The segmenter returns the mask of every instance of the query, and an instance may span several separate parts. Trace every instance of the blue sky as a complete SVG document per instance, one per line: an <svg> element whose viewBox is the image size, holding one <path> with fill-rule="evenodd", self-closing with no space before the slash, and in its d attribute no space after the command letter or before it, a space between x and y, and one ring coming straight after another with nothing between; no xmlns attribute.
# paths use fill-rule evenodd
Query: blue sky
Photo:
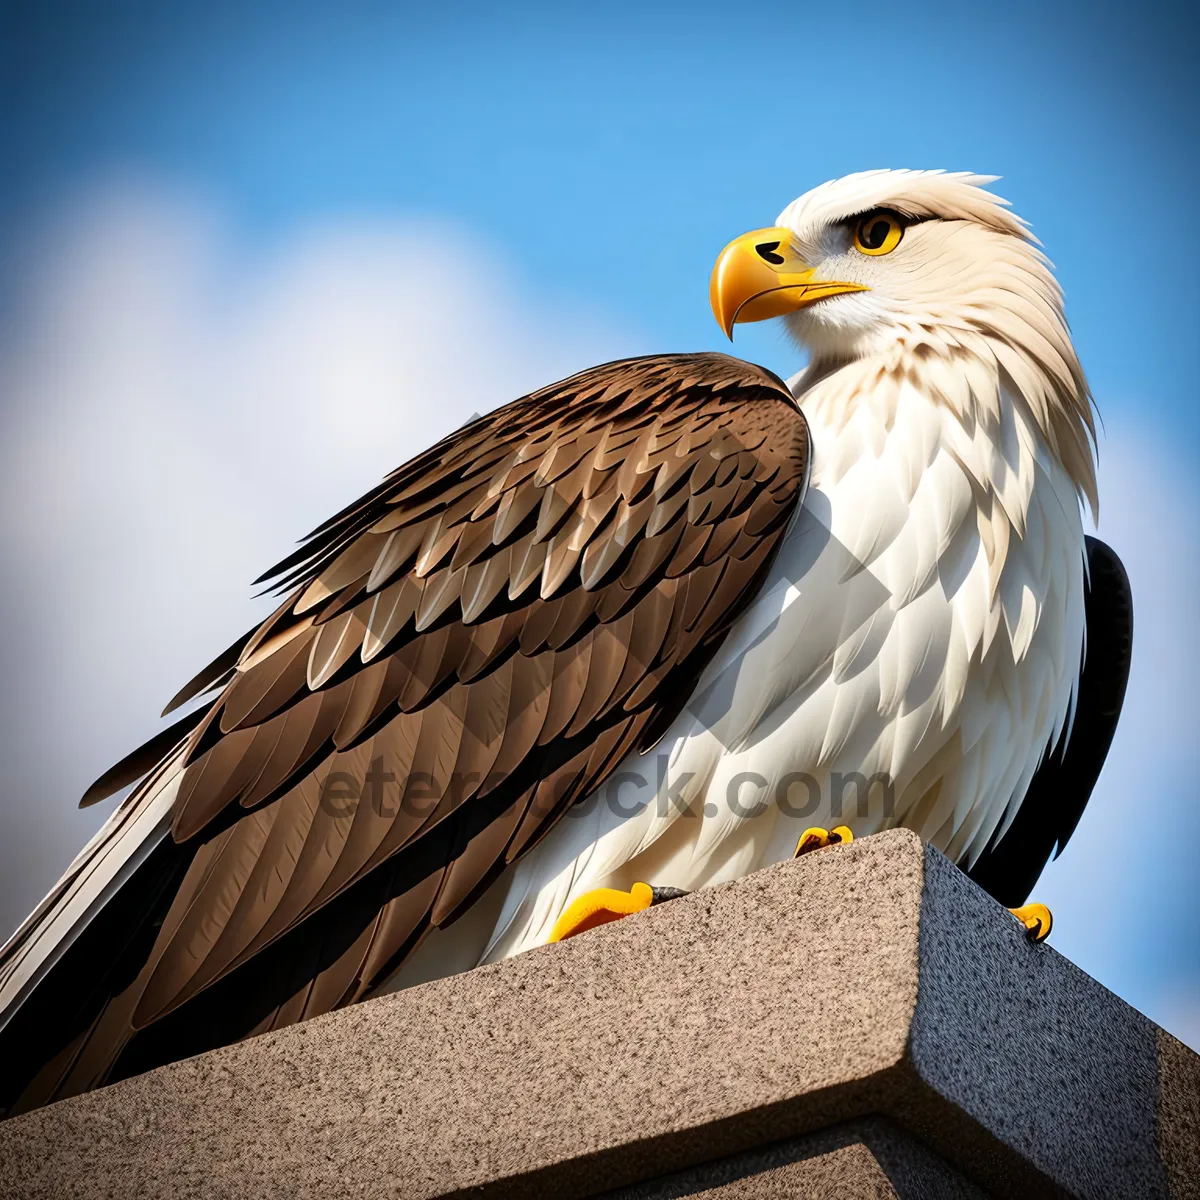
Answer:
<svg viewBox="0 0 1200 1200"><path fill-rule="evenodd" d="M170 600L197 605L191 559L163 565L163 529L148 525L137 493L148 456L132 434L104 457L63 455L63 438L80 437L54 381L34 385L35 342L65 346L61 312L114 303L87 281L87 263L118 273L131 311L173 312L155 289L192 277L207 347L226 346L231 363L259 353L229 331L241 314L265 325L317 279L387 290L368 260L455 277L461 299L446 321L447 418L511 398L499 390L608 355L723 345L706 300L712 258L735 233L770 223L791 198L829 177L872 166L946 167L992 173L1056 261L1078 346L1108 428L1102 448L1102 529L1134 569L1143 655L1131 696L1138 704L1075 844L1042 882L1059 915L1055 944L1107 984L1184 1035L1200 1042L1200 898L1191 877L1197 821L1195 719L1196 446L1200 414L1195 382L1198 248L1194 19L1183 5L522 5L46 3L0 5L0 298L10 325L0 355L10 370L0 409L26 466L52 446L42 481L88 480L90 497L128 485L129 501L110 518L137 552L108 578L113 612L137 612L131 579L149 596L172 569L192 590ZM9 663L23 693L5 742L23 783L0 801L7 845L33 846L13 880L0 925L10 926L69 858L93 818L67 814L75 794L152 723L153 712L224 634L181 652L178 678L117 687L110 661L36 659L26 644L45 616L41 587L10 589L9 609L27 622ZM244 585L327 498L312 487L236 552L217 537L205 569L230 599L230 635L247 622ZM41 507L6 544L16 579L49 570L65 581L79 521ZM44 684L49 706L71 692L94 733L74 761L34 774L34 750L49 709L23 699ZM338 485L352 493L441 431L414 418L373 459L339 467ZM800 361L772 326L739 330L737 352L789 375ZM179 385L174 396L203 422L238 419L201 390ZM131 422L120 372L88 411ZM161 350L141 325L112 343L147 361ZM93 640L83 606L65 607L55 629ZM433 282L394 302L418 325ZM61 825L35 829L34 804L61 812ZM77 582L84 597L116 551ZM186 522L208 510L198 482ZM390 330L381 328L371 353L390 354ZM416 360L400 357L387 368L407 379Z"/></svg>
<svg viewBox="0 0 1200 1200"><path fill-rule="evenodd" d="M1105 411L1123 403L1149 404L1157 420L1200 429L1189 364L1178 353L1200 323L1196 286L1197 112L1191 15L1183 5L1047 4L525 5L289 4L63 4L49 0L11 18L0 151L7 166L1 211L46 203L97 174L129 170L210 190L231 208L251 247L318 213L398 211L452 217L511 255L533 285L581 295L624 316L658 346L718 345L703 286L714 253L733 231L769 223L786 202L818 181L868 166L940 166L994 173L1049 247L1069 295L1071 317Z"/></svg>

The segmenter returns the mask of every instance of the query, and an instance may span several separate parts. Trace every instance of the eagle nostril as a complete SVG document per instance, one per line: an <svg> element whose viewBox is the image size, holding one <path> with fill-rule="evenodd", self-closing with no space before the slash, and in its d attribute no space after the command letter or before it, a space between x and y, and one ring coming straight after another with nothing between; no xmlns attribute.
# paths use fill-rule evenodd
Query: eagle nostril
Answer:
<svg viewBox="0 0 1200 1200"><path fill-rule="evenodd" d="M770 242L758 244L755 249L759 256L769 263L775 265L779 265L783 264L785 260L783 256L775 252L780 244L778 240Z"/></svg>

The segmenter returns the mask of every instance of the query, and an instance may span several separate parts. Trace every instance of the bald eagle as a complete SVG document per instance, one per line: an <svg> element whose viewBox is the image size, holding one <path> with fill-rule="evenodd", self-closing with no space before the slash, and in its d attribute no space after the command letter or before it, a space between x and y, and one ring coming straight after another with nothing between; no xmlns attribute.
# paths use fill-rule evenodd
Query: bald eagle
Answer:
<svg viewBox="0 0 1200 1200"><path fill-rule="evenodd" d="M1123 696L1131 645L1131 601L1118 558L1084 533L1082 505L1097 506L1092 405L1050 266L1025 224L971 174L873 170L819 186L721 252L711 278L711 307L727 334L740 322L779 318L811 360L792 381L719 353L664 355L599 365L478 418L412 460L319 528L265 577L285 596L275 612L185 685L167 710L209 697L102 777L82 802L133 789L0 954L0 1106L13 1113L402 986L503 958L685 891L732 879L801 850L903 824L928 839L1008 906L1022 905L1047 859L1069 839L1107 753ZM1049 918L1018 910L1039 934Z"/></svg>

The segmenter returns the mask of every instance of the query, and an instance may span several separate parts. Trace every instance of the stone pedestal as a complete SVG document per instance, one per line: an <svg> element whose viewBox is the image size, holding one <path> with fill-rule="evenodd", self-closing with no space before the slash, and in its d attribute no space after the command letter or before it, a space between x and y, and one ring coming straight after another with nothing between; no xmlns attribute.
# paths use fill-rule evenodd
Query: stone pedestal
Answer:
<svg viewBox="0 0 1200 1200"><path fill-rule="evenodd" d="M1200 1196L1200 1059L1044 944L1032 946L1013 917L912 834L895 831L812 854L499 964L388 996L156 1071L0 1124L0 1192L21 1197L178 1196L463 1196L660 1198L1081 1196Z"/></svg>

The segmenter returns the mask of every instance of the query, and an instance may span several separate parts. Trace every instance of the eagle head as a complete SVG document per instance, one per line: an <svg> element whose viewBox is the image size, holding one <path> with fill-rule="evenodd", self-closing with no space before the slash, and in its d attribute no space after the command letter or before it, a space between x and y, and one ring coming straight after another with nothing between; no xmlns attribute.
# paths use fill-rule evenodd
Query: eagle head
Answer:
<svg viewBox="0 0 1200 1200"><path fill-rule="evenodd" d="M981 367L996 377L998 390L1019 393L1032 410L1049 443L1095 508L1092 399L1065 320L1062 290L1028 225L985 187L997 177L939 171L872 170L824 183L787 205L773 226L740 235L720 253L711 276L710 299L718 322L730 338L736 323L782 317L790 334L813 357L808 380L846 363L867 359L920 384L934 397L947 390L938 385L950 375L965 380ZM964 411L968 423L990 414Z"/></svg>

